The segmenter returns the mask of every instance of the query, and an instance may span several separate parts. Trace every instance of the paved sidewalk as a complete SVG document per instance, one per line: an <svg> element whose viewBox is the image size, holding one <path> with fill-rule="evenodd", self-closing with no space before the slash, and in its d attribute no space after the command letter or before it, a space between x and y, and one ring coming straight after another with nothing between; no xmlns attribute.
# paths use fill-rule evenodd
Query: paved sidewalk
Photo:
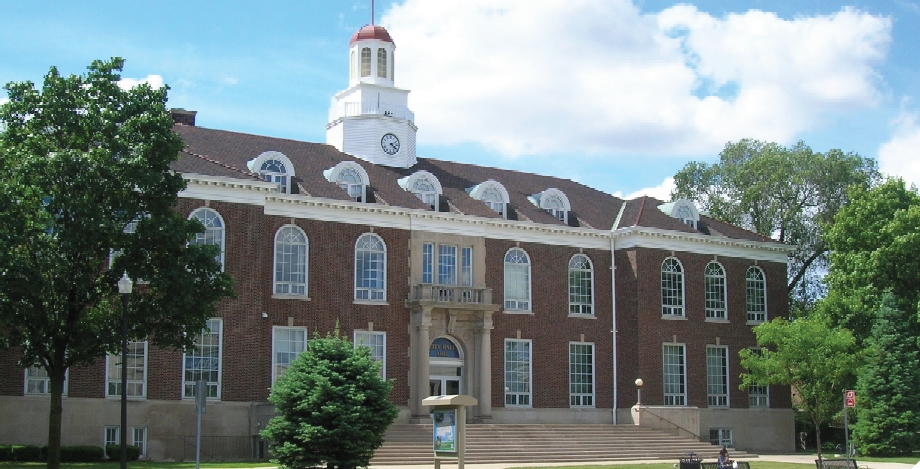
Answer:
<svg viewBox="0 0 920 469"><path fill-rule="evenodd" d="M525 463L466 464L463 467L470 469L505 469L513 467L556 467L589 465L648 464L671 462L667 460L636 460L634 461L583 462ZM756 468L756 461L770 461L809 464L814 467L815 455L793 455L762 455L750 458L738 458L742 460L752 462ZM915 468L913 464L881 462L862 462L857 457L857 462L861 467L865 465L870 469L910 469ZM371 469L429 469L435 467L433 463L425 465L391 465L371 466ZM441 463L442 468L449 469L457 468L457 464L447 464Z"/></svg>

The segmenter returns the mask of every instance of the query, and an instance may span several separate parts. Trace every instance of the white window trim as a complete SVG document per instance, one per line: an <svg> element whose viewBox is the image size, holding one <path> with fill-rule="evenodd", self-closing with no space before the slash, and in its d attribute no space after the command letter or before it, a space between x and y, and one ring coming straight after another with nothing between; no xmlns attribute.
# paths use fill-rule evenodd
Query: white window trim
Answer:
<svg viewBox="0 0 920 469"><path fill-rule="evenodd" d="M730 394L729 353L727 346L715 345L707 345L706 349L707 371L707 406L717 408L726 408L730 407L731 399ZM724 355L725 364L723 369L724 373L721 377L724 381L724 394L711 394L709 381L712 377L709 373L710 369L709 362L709 357L710 350L721 350ZM713 400L717 400L724 397L725 404L713 403Z"/></svg>
<svg viewBox="0 0 920 469"><path fill-rule="evenodd" d="M745 272L745 313L746 323L750 325L760 324L769 321L768 310L767 283L765 272L760 267L755 265L748 268ZM748 297L749 293L748 284L748 279L749 273L753 270L759 271L761 276L763 299L763 319L751 319L751 311L748 310Z"/></svg>
<svg viewBox="0 0 920 469"><path fill-rule="evenodd" d="M572 256L569 261L567 273L568 273L569 307L569 316L582 317L595 317L595 292L594 271L593 262L589 256L583 253L579 253ZM580 272L587 270L589 274L590 287L590 303L587 305L590 307L591 313L572 313L572 306L584 306L584 303L572 303L572 278L571 274L573 270L570 263L578 256L583 257L587 260L588 265L588 269L576 269Z"/></svg>
<svg viewBox="0 0 920 469"><path fill-rule="evenodd" d="M414 192L415 183L420 179L426 179L435 188L435 203L433 209L435 212L439 211L440 198L443 194L443 189L441 184L437 177L428 171L420 170L409 176L402 178L397 181L400 187L418 197L418 193Z"/></svg>
<svg viewBox="0 0 920 469"><path fill-rule="evenodd" d="M226 222L218 211L208 207L199 207L191 212L188 217L189 220L196 218L196 214L200 212L212 212L220 222L221 226L220 247L219 260L221 272L225 271L226 234L227 228ZM211 228L205 226L205 233Z"/></svg>
<svg viewBox="0 0 920 469"><path fill-rule="evenodd" d="M549 188L539 193L533 195L527 198L538 207L538 208L549 211L552 215L564 223L568 225L568 216L571 211L571 204L568 198L561 190L554 188ZM562 203L562 208L560 209L549 207L547 202L554 198L557 198ZM562 218L556 212L557 210L562 211Z"/></svg>
<svg viewBox="0 0 920 469"><path fill-rule="evenodd" d="M503 308L506 312L525 313L529 313L532 309L533 296L532 285L532 263L528 253L523 248L515 247L508 250L503 257ZM518 250L522 252L527 261L526 265L527 283L527 299L521 299L517 298L510 300L507 297L507 286L508 282L507 275L507 269L508 265L518 266L523 264L517 263L508 263L506 259L509 253L514 250ZM520 303L526 301L526 307L521 307ZM514 306L509 306L509 301L515 302Z"/></svg>
<svg viewBox="0 0 920 469"><path fill-rule="evenodd" d="M683 343L669 343L667 342L662 344L662 363L663 367L662 380L662 387L664 399L663 401L663 405L671 407L686 407L688 404L688 385L687 381L688 373L687 346ZM664 360L665 356L665 347L669 346L673 346L680 347L682 353L681 355L683 359L683 370L681 381L683 392L679 394L671 393L670 395L667 391L667 387L664 378L666 375L666 370L663 369L666 365ZM675 397L682 397L683 401L683 404L668 404L666 399L670 396Z"/></svg>
<svg viewBox="0 0 920 469"><path fill-rule="evenodd" d="M275 384L280 375L277 371L278 362L277 361L277 332L280 330L284 330L303 331L303 349L300 353L306 351L308 340L307 327L285 326L273 326L272 329L271 375L271 382L273 386Z"/></svg>
<svg viewBox="0 0 920 469"><path fill-rule="evenodd" d="M354 262L353 266L354 278L353 298L356 304L381 304L386 303L387 299L388 275L387 276L388 265L387 252L388 252L386 244L382 237L372 232L360 234L357 239L354 246ZM358 298L358 294L359 288L366 289L363 287L359 287L358 282L359 281L357 264L358 262L358 245L363 237L369 235L378 239L383 248L382 252L383 256L383 267L382 272L383 276L382 285L382 291L383 295L381 299L362 298ZM373 289L366 288L370 291Z"/></svg>
<svg viewBox="0 0 920 469"><path fill-rule="evenodd" d="M247 162L247 167L252 173L257 174L264 179L264 174L261 170L262 165L269 160L276 160L281 162L285 168L286 183L283 187L279 185L281 192L291 194L292 180L295 176L295 172L293 164L287 156L280 152L274 151L267 151L262 153L255 158ZM279 174L271 172L267 174Z"/></svg>
<svg viewBox="0 0 920 469"><path fill-rule="evenodd" d="M42 393L31 393L28 391L29 387L29 370L34 367L29 367L24 370L23 393L26 396L50 396L50 376L41 378L30 378L34 380L41 380L46 382L45 386L46 392ZM64 397L68 396L69 380L69 373L70 369L68 368L65 373L63 392ZM35 365L34 368L42 369L39 365Z"/></svg>
<svg viewBox="0 0 920 469"><path fill-rule="evenodd" d="M386 364L387 348L386 331L381 331L355 330L353 334L353 343L356 347L363 346L358 343L358 335L367 335L382 336L383 338L382 344L383 344L382 356L380 360L381 364L381 375L382 379L386 380ZM372 359L374 358L373 351L372 352Z"/></svg>
<svg viewBox="0 0 920 469"><path fill-rule="evenodd" d="M505 391L504 394L504 407L509 408L533 408L533 344L531 339L512 339L506 338L504 341L504 353L503 360L505 377L504 382ZM508 343L512 342L525 343L528 345L528 370L527 383L530 390L526 392L511 392L508 386L507 376L509 371L508 368ZM518 397L518 402L520 402L520 397L526 395L529 404L508 404L508 395L514 395Z"/></svg>
<svg viewBox="0 0 920 469"><path fill-rule="evenodd" d="M224 336L223 331L224 322L222 318L211 318L207 321L217 321L219 326L218 364L218 368L217 372L218 376L216 384L216 397L207 397L208 400L221 400L222 392L222 374L224 362L223 361L223 354L224 350L223 343ZM180 396L181 395L183 399L195 399L195 396L186 396L184 391L186 383L185 379L186 365L186 360L187 354L183 352L182 359L182 368ZM210 381L206 383L211 383Z"/></svg>
<svg viewBox="0 0 920 469"><path fill-rule="evenodd" d="M671 256L662 261L659 271L659 277L661 282L661 286L660 290L661 298L662 318L686 318L686 286L685 270L680 260L675 257ZM679 306L673 306L665 305L664 300L664 280L663 276L666 274L674 276L674 272L665 272L664 267L669 260L674 260L680 269L680 296L681 301ZM665 313L665 308L669 308L673 310L679 309L679 313Z"/></svg>
<svg viewBox="0 0 920 469"><path fill-rule="evenodd" d="M597 393L596 382L597 377L596 358L596 348L595 343L591 342L569 341L569 358L568 362L569 366L569 408L596 408ZM572 404L572 400L573 396L587 396L587 394L581 393L572 393L572 373L571 369L572 363L572 345L590 345L591 347L591 404L589 405L576 405Z"/></svg>
<svg viewBox="0 0 920 469"><path fill-rule="evenodd" d="M720 262L716 261L709 261L704 268L704 299L705 321L714 322L728 322L728 305L727 278L726 270ZM722 281L721 289L722 293L723 307L721 311L722 317L714 316L710 318L710 312L718 313L719 309L710 309L708 303L708 298L705 297L709 293L707 281L711 278L720 278L717 276L711 277L706 273L710 264L715 264L721 269L722 273L721 277Z"/></svg>
<svg viewBox="0 0 920 469"><path fill-rule="evenodd" d="M673 203L671 210L670 216L678 219L683 223L688 225L698 230L698 227L700 218L699 211L694 203L687 199L679 199ZM685 208L688 209L690 213L690 218L682 218L680 214L681 210Z"/></svg>
<svg viewBox="0 0 920 469"><path fill-rule="evenodd" d="M147 399L148 383L147 379L149 375L148 361L149 355L149 346L148 341L133 341L129 342L143 343L144 351L144 355L143 366L144 370L143 389L143 393L139 396L127 395L128 399ZM117 354L109 354L106 356L105 367L106 378L104 384L104 394L106 398L114 399L115 398L120 398L120 393L117 395L109 394L108 390L111 379L108 375L110 368L111 360L121 360L121 350Z"/></svg>
<svg viewBox="0 0 920 469"><path fill-rule="evenodd" d="M496 189L502 199L501 203L505 206L501 213L503 219L507 219L508 206L510 202L510 198L507 191L502 184L494 180L490 179L468 189L466 190L472 198L482 201L482 198L488 189Z"/></svg>
<svg viewBox="0 0 920 469"><path fill-rule="evenodd" d="M356 172L362 180L362 190L361 203L367 203L367 189L370 184L370 180L368 174L360 164L352 161L343 161L328 169L323 172L323 173L327 180L332 183L338 185L338 179L340 174L344 171L350 169ZM351 196L346 190L346 194L350 200L353 200Z"/></svg>
<svg viewBox="0 0 920 469"><path fill-rule="evenodd" d="M712 427L709 429L710 433L709 443L722 447L733 447L733 433L732 428L720 427ZM718 436L714 441L712 437L712 431L718 431ZM723 438L725 432L728 432L729 438L727 439Z"/></svg>
<svg viewBox="0 0 920 469"><path fill-rule="evenodd" d="M274 298L294 297L297 298L309 298L309 262L310 258L309 253L309 239L303 229L296 225L291 224L287 224L282 226L276 231L273 246L273 268L272 273L273 277L272 294ZM278 259L278 247L279 241L278 237L285 228L293 228L298 231L304 238L303 272L304 280L304 293L277 293L278 284L289 284L293 285L293 282L289 282L279 281L277 277Z"/></svg>
<svg viewBox="0 0 920 469"><path fill-rule="evenodd" d="M770 408L770 396L769 385L750 385L747 390L748 392L748 408ZM759 397L761 396L765 398L766 404L764 405L751 405L751 397ZM760 394L760 393L755 394L751 392L755 386L763 388L764 393ZM763 353L760 347L752 347L748 349L757 354Z"/></svg>

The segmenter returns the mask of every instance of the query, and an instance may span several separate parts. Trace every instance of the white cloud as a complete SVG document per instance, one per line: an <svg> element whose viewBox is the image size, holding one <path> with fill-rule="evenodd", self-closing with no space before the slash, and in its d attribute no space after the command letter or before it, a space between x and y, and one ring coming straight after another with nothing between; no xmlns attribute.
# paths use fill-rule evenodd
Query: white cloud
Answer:
<svg viewBox="0 0 920 469"><path fill-rule="evenodd" d="M146 77L141 79L129 78L122 78L119 82L119 87L126 90L134 87L143 83L147 83L152 89L158 89L162 87L164 83L161 75L149 75Z"/></svg>
<svg viewBox="0 0 920 469"><path fill-rule="evenodd" d="M10 100L7 98L0 98L0 105L2 105L8 102Z"/></svg>
<svg viewBox="0 0 920 469"><path fill-rule="evenodd" d="M912 183L920 187L920 122L916 113L912 113L902 110L901 114L893 121L894 132L890 140L880 145L877 158L880 170L886 174L903 178L909 187Z"/></svg>
<svg viewBox="0 0 920 469"><path fill-rule="evenodd" d="M727 141L750 137L787 143L796 139L799 133L816 127L828 113L872 107L879 97L880 80L874 67L885 60L891 39L891 20L846 8L830 16L798 17L789 21L759 10L717 18L684 4L653 14L644 14L629 0L555 2L472 0L437 1L408 0L391 8L381 20L396 41L396 85L412 90L410 105L416 113L424 144L446 145L472 141L510 156L562 153L696 154L717 152Z"/></svg>
<svg viewBox="0 0 920 469"><path fill-rule="evenodd" d="M626 200L630 200L642 196L649 196L664 201L669 201L671 196L671 192L675 187L675 181L673 177L667 177L658 186L640 189L624 196L619 191L612 194L616 197Z"/></svg>

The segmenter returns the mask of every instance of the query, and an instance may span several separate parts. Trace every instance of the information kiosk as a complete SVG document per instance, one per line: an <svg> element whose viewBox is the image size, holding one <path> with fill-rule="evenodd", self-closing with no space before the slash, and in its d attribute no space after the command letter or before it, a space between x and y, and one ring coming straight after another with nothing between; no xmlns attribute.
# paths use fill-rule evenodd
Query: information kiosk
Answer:
<svg viewBox="0 0 920 469"><path fill-rule="evenodd" d="M475 406L478 402L476 398L466 395L442 395L429 397L422 400L422 405L433 407L432 415L433 433L434 469L440 469L441 459L452 461L456 460L459 469L464 469L466 412L466 406Z"/></svg>

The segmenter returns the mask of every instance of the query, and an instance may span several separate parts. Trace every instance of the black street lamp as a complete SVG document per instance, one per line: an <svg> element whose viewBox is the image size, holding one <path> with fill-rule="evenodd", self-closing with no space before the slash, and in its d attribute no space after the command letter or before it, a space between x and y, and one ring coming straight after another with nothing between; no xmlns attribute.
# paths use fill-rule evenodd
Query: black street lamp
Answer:
<svg viewBox="0 0 920 469"><path fill-rule="evenodd" d="M121 408L120 453L120 469L127 469L127 454L126 450L127 428L127 318L128 306L133 285L132 280L128 277L125 271L117 283L119 292L122 302L123 309L122 314L122 324L121 333L122 339L121 374Z"/></svg>

